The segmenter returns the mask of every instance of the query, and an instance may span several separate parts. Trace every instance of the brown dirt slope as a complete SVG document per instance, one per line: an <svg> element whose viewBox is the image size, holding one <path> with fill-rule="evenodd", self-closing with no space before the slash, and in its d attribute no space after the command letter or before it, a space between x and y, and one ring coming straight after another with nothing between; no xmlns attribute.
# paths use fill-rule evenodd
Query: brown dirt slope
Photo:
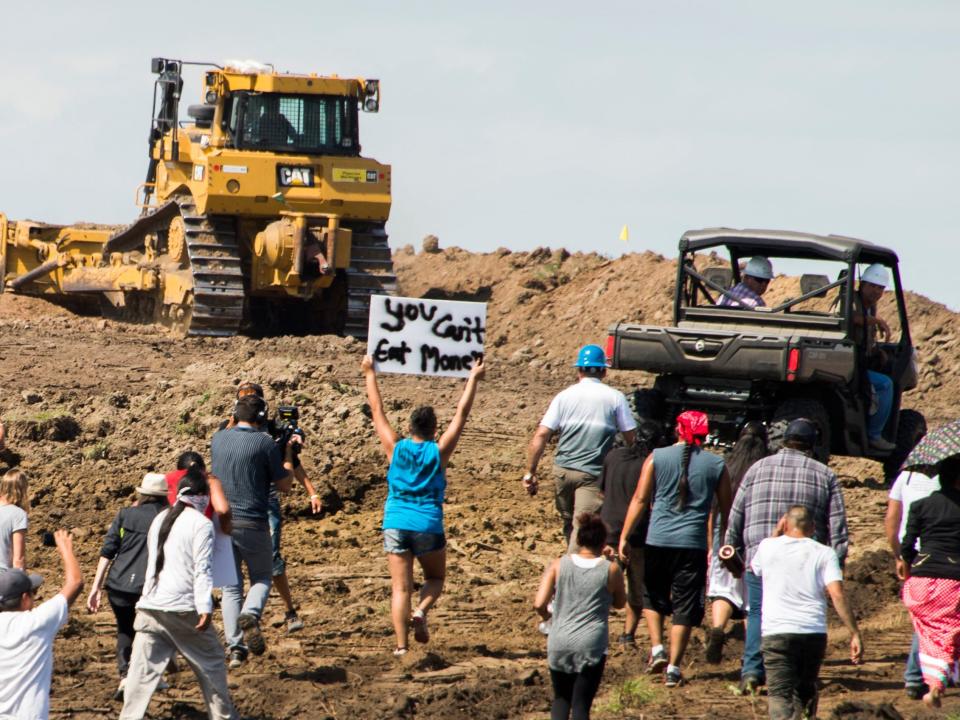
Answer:
<svg viewBox="0 0 960 720"><path fill-rule="evenodd" d="M544 649L529 603L541 570L562 548L548 481L537 499L527 499L517 482L526 441L551 396L571 381L569 365L580 343L603 340L607 325L619 319L668 322L674 263L648 252L617 259L555 251L473 254L453 249L437 254L396 253L398 274L404 293L489 301L490 370L448 475L449 578L446 593L431 618L432 642L398 662L390 656L389 584L378 531L386 465L369 423L358 368L363 346L347 338L180 340L154 328L75 316L39 300L0 294L0 414L10 429L9 449L0 455L0 467L21 464L32 476L28 562L49 576L44 593L54 593L60 578L55 556L38 542L43 529L73 527L86 577L91 579L103 532L146 470L169 470L180 450L207 448L211 432L231 408L233 389L242 377L266 383L272 404L299 403L308 440L305 463L324 496L325 512L311 518L302 491L285 499L285 546L294 593L308 627L291 637L271 625L280 615L275 599L267 608L268 653L230 675L234 696L243 716L255 718L542 718L548 715L550 694ZM842 717L873 717L865 707L893 702L904 717L922 717L919 707L902 698L899 673L910 635L882 538L883 494L873 462L839 461L854 542L848 584L866 633L868 662L857 670L844 663L844 632L831 634L831 657L824 671L823 716L852 709ZM728 659L718 669L703 664L700 632L696 633L688 661L689 685L671 693L648 681L624 685L642 672L642 651L612 650L595 717L738 718L765 714L765 703L734 698L728 688L736 679L738 640L732 639ZM87 614L80 602L57 646L52 717L93 718L116 714L111 613ZM935 418L946 418L957 394L954 315L922 297L910 297L915 336L921 346L925 387L912 399ZM416 404L435 403L442 422L448 420L462 386L458 381L387 375L381 380L390 418L399 427ZM187 671L171 677L172 689L155 695L154 717L204 718L193 676ZM611 382L623 388L649 379L615 372ZM960 698L949 693L946 705L960 710ZM611 631L618 634L623 616L616 614Z"/></svg>

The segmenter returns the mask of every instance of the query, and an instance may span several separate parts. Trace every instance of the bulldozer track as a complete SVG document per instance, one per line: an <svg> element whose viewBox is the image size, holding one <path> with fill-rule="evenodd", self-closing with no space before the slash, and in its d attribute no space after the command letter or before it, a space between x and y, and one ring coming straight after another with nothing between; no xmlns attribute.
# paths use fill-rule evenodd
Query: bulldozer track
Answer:
<svg viewBox="0 0 960 720"><path fill-rule="evenodd" d="M360 338L366 338L368 328L371 296L381 294L395 294L397 290L397 280L393 268L393 264L386 231L382 224L354 226L350 267L347 271L347 290L348 296L347 317L344 329L345 334Z"/></svg>
<svg viewBox="0 0 960 720"><path fill-rule="evenodd" d="M190 268L194 283L192 311L188 321L187 333L192 336L213 336L226 337L236 335L243 320L245 292L240 252L233 218L212 216L197 213L195 204L190 200L180 200L179 205L184 224Z"/></svg>

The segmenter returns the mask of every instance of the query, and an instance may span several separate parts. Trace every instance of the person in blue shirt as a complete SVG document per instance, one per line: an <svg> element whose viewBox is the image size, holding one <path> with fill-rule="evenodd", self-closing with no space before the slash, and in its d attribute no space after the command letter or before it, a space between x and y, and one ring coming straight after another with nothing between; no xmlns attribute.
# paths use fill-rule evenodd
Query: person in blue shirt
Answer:
<svg viewBox="0 0 960 720"><path fill-rule="evenodd" d="M417 407L410 416L409 437L401 438L391 425L385 415L372 358L368 354L361 362L374 428L390 464L387 476L388 489L382 528L392 582L391 615L397 642L394 656L406 654L409 628L413 625L415 641L426 643L429 639L426 614L441 595L445 578L446 559L442 504L445 498L447 464L457 445L473 404L479 380L484 377L485 367L482 358L473 366L453 418L444 433L437 439L437 418L432 406ZM413 563L415 557L425 574L419 603L411 616L410 610L413 581Z"/></svg>

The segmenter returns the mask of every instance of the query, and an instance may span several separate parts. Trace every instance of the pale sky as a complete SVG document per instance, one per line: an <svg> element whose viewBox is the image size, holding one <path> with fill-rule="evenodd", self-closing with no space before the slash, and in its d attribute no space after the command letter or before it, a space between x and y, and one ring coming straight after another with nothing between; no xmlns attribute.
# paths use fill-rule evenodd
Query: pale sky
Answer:
<svg viewBox="0 0 960 720"><path fill-rule="evenodd" d="M192 60L258 59L283 70L382 79L381 113L361 115L362 154L393 165L393 207L388 228L394 248L436 233L443 245L488 252L501 245L518 250L544 245L616 255L649 249L675 257L677 240L686 229L715 226L776 228L858 236L896 249L907 286L960 310L960 202L960 83L960 2L939 0L778 3L738 0L601 2L346 2L112 3L92 1L5 3L0 60L4 78L0 128L0 211L15 219L123 223L135 219L134 189L145 177L153 79L149 61L153 55ZM198 102L198 68L182 105ZM617 240L623 224L630 226L629 243Z"/></svg>

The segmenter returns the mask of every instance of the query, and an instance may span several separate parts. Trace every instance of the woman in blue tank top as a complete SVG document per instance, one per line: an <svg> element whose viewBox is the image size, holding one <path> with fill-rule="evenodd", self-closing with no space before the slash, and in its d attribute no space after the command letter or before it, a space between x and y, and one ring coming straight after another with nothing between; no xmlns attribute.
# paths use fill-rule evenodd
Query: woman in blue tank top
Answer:
<svg viewBox="0 0 960 720"><path fill-rule="evenodd" d="M371 356L365 356L361 362L374 427L390 464L387 476L388 491L382 528L392 582L391 614L397 642L394 655L406 654L409 626L413 626L415 640L424 643L429 640L426 614L441 594L444 585L446 561L442 506L446 487L445 468L459 440L474 401L478 382L486 374L482 359L473 366L453 418L444 433L436 440L437 420L433 407L421 406L410 415L409 438L401 438L386 418ZM410 614L414 557L425 574L419 604Z"/></svg>

